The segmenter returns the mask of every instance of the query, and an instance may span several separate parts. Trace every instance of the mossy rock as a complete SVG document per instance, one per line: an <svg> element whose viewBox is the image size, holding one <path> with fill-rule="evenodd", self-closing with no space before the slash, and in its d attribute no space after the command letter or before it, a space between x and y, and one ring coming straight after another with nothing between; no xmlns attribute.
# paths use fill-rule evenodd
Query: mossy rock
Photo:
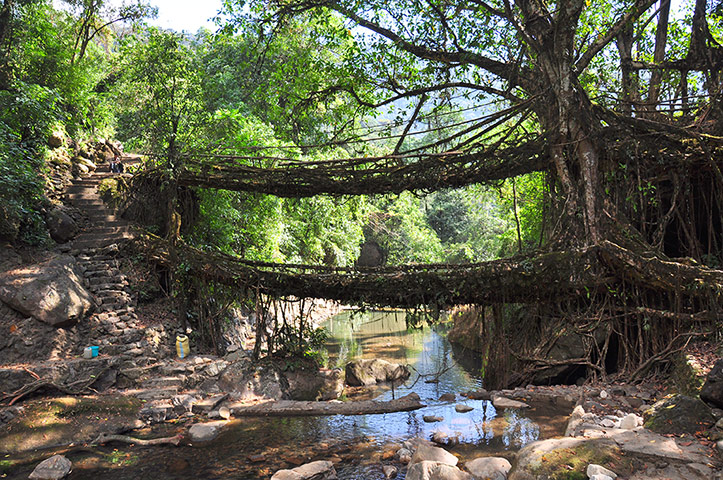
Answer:
<svg viewBox="0 0 723 480"><path fill-rule="evenodd" d="M508 480L587 480L586 470L589 464L595 464L602 465L621 475L627 475L634 471L633 459L625 456L618 444L610 439L597 439L575 438L566 437L539 441L528 445L519 452L517 461Z"/></svg>
<svg viewBox="0 0 723 480"><path fill-rule="evenodd" d="M683 395L675 395L659 401L650 408L644 412L645 427L654 432L661 434L676 434L687 433L691 434L708 429L713 425L715 421L710 408L699 399Z"/></svg>

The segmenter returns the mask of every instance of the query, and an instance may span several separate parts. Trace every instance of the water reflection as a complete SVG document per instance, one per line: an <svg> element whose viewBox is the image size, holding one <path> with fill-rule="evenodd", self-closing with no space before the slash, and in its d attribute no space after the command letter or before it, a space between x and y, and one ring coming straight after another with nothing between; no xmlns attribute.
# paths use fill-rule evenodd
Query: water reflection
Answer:
<svg viewBox="0 0 723 480"><path fill-rule="evenodd" d="M420 329L407 328L404 312L371 312L359 313L345 312L333 318L324 325L330 333L328 345L330 363L341 367L351 360L377 358L410 365L414 371L409 380L392 391L387 387L378 397L385 401L415 391L428 406L420 411L379 416L362 416L355 422L358 433L373 435L382 443L414 436L429 438L437 431L464 444L485 448L490 451L517 449L544 436L559 434L558 427L565 422L555 421L543 425L537 418L547 418L551 412L506 410L500 415L489 401L468 400L459 394L484 387L480 371L483 364L479 354L453 347L447 340L448 324L423 325ZM454 403L439 402L440 396L447 393L458 394ZM464 403L475 409L467 413L457 413L455 403ZM425 423L422 419L423 415L444 417L444 422ZM425 383L429 379L436 379L435 383ZM557 418L563 412L553 412Z"/></svg>

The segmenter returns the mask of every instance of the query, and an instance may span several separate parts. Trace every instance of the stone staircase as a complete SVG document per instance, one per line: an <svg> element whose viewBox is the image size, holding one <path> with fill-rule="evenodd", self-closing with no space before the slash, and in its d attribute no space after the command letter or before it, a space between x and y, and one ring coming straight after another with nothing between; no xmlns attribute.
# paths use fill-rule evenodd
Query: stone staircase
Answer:
<svg viewBox="0 0 723 480"><path fill-rule="evenodd" d="M98 193L98 187L102 180L118 174L107 172L94 172L87 176L73 181L64 198L84 213L88 220L86 227L73 241L70 251L76 258L83 275L86 286L94 295L98 303L95 313L80 326L82 342L74 348L73 356L81 355L85 346L98 344L100 356L116 357L119 361L115 386L147 402L141 414L148 421L161 421L188 410L193 402L184 406L177 403L190 395L179 395L204 369L211 368L216 375L219 369L214 359L199 357L179 363L173 356L173 335L161 325L145 326L140 323L135 309L137 303L127 279L120 268L122 259L118 245L133 237L129 222L118 218L104 203Z"/></svg>
<svg viewBox="0 0 723 480"><path fill-rule="evenodd" d="M129 222L119 218L109 209L105 205L98 192L98 187L102 180L119 174L109 172L94 172L88 176L73 180L65 195L65 199L85 213L88 219L88 223L85 228L72 242L72 252L77 254L87 249L98 249L132 237Z"/></svg>

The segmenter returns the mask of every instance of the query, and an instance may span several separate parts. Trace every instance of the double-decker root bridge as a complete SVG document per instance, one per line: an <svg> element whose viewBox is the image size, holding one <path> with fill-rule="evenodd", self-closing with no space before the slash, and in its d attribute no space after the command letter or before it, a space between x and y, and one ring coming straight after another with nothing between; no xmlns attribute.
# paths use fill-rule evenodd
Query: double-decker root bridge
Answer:
<svg viewBox="0 0 723 480"><path fill-rule="evenodd" d="M433 264L367 268L342 268L308 265L253 262L217 252L207 252L179 243L174 247L185 271L199 278L276 297L323 298L345 303L400 307L432 306L442 307L460 304L525 303L556 303L574 297L583 297L610 290L628 279L651 290L674 291L683 297L705 299L718 298L723 290L723 271L652 257L643 257L613 243L607 241L595 246L472 264ZM140 240L152 260L170 268L174 267L169 243L157 237L145 236Z"/></svg>

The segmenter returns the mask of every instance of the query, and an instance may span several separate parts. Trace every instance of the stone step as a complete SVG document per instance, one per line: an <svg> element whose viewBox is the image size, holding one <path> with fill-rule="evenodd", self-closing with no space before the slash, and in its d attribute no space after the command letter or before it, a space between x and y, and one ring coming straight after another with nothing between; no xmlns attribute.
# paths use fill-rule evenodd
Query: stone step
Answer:
<svg viewBox="0 0 723 480"><path fill-rule="evenodd" d="M92 277L87 279L89 284L91 288L96 289L100 289L101 286L112 285L116 285L114 277Z"/></svg>
<svg viewBox="0 0 723 480"><path fill-rule="evenodd" d="M89 279L95 277L106 277L114 279L116 276L120 275L120 271L114 266L109 266L105 268L94 270L85 270L84 276Z"/></svg>
<svg viewBox="0 0 723 480"><path fill-rule="evenodd" d="M107 209L103 211L93 212L85 211L87 217L90 222L94 224L100 222L122 222L123 225L129 225L130 223L123 219L118 217L110 210Z"/></svg>
<svg viewBox="0 0 723 480"><path fill-rule="evenodd" d="M131 298L126 294L121 295L97 295L102 305L118 305L122 304L125 305L131 302Z"/></svg>
<svg viewBox="0 0 723 480"><path fill-rule="evenodd" d="M151 389L173 387L179 388L182 387L184 380L183 378L175 376L169 376L165 377L153 377L146 380L142 382L142 387Z"/></svg>
<svg viewBox="0 0 723 480"><path fill-rule="evenodd" d="M119 281L115 278L115 282L102 283L94 285L91 285L91 288L96 295L101 295L103 291L112 290L116 290L121 291L127 294L131 294L130 289L123 288L129 284L125 281Z"/></svg>
<svg viewBox="0 0 723 480"><path fill-rule="evenodd" d="M98 197L94 198L84 197L75 198L71 199L72 203L76 206L80 208L101 207L105 208L105 203Z"/></svg>
<svg viewBox="0 0 723 480"><path fill-rule="evenodd" d="M137 398L148 401L153 400L169 399L178 394L178 388L174 387L166 387L164 388L145 389L134 393L133 395Z"/></svg>
<svg viewBox="0 0 723 480"><path fill-rule="evenodd" d="M98 271L102 271L108 268L117 268L119 264L118 260L112 259L105 261L82 261L77 263L86 271L93 272Z"/></svg>
<svg viewBox="0 0 723 480"><path fill-rule="evenodd" d="M110 237L103 235L95 237L86 237L82 239L77 239L73 241L72 249L71 252L78 252L88 248L101 247L108 246L121 241L133 238L132 234L128 233L125 233L121 235L115 235Z"/></svg>
<svg viewBox="0 0 723 480"><path fill-rule="evenodd" d="M126 224L121 226L96 226L90 231L81 233L77 238L81 240L84 235L93 236L107 236L116 234L120 235L131 232L129 228Z"/></svg>

